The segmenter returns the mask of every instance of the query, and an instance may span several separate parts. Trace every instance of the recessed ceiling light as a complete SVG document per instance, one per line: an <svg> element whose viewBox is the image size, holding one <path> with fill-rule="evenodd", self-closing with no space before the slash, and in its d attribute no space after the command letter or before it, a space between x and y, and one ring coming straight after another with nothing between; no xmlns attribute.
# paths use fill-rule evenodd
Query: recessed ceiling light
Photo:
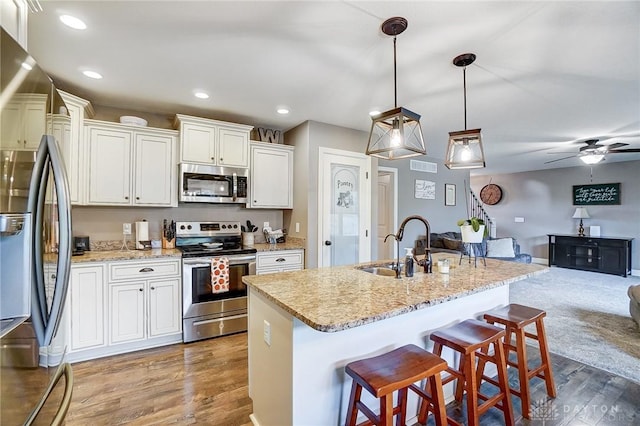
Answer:
<svg viewBox="0 0 640 426"><path fill-rule="evenodd" d="M210 96L206 93L204 92L196 92L195 91L194 96L201 99L208 99L209 97Z"/></svg>
<svg viewBox="0 0 640 426"><path fill-rule="evenodd" d="M89 70L83 71L83 73L86 77L88 77L94 79L102 79L103 77L102 75L97 72Z"/></svg>
<svg viewBox="0 0 640 426"><path fill-rule="evenodd" d="M61 22L69 27L74 29L83 30L87 28L86 24L81 20L75 17L68 15L61 15L60 18Z"/></svg>
<svg viewBox="0 0 640 426"><path fill-rule="evenodd" d="M277 113L283 115L289 114L290 110L288 108L284 107L280 107L277 109Z"/></svg>
<svg viewBox="0 0 640 426"><path fill-rule="evenodd" d="M23 68L29 71L31 71L33 69L32 65L26 62L24 62L21 64L22 68Z"/></svg>
<svg viewBox="0 0 640 426"><path fill-rule="evenodd" d="M380 114L382 112L378 110L373 110L369 112L370 117L371 116L375 116Z"/></svg>

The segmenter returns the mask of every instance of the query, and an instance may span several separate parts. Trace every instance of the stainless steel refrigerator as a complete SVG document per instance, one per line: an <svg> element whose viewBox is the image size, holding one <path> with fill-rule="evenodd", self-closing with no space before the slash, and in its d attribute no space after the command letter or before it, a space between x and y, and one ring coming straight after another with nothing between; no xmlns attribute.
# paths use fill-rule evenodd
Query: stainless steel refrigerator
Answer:
<svg viewBox="0 0 640 426"><path fill-rule="evenodd" d="M51 351L64 309L70 273L71 245L71 210L66 170L60 147L52 133L52 124L56 116L67 113L63 102L51 80L38 66L33 58L16 43L10 35L0 28L0 158L2 162L0 196L0 395L0 424L58 424L63 421L71 401L73 378L71 366L64 361L64 350Z"/></svg>

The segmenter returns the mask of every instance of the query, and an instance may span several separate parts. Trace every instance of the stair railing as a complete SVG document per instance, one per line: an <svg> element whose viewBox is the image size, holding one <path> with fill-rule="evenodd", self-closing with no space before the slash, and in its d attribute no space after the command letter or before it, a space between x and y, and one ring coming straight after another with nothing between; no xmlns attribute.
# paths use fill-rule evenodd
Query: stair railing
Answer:
<svg viewBox="0 0 640 426"><path fill-rule="evenodd" d="M469 190L469 199L470 217L476 217L483 220L486 226L489 230L489 234L491 237L495 237L495 225L485 209L484 210L483 204L470 187Z"/></svg>

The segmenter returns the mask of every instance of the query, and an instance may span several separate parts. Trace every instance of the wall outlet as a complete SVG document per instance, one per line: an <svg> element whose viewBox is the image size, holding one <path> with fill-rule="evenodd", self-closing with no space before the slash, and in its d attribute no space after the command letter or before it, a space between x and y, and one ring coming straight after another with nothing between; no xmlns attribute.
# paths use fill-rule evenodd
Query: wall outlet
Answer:
<svg viewBox="0 0 640 426"><path fill-rule="evenodd" d="M513 220L517 223L523 223L525 222L525 218L523 217L515 217L515 220Z"/></svg>
<svg viewBox="0 0 640 426"><path fill-rule="evenodd" d="M269 222L263 222L263 228L266 228L270 226Z"/></svg>
<svg viewBox="0 0 640 426"><path fill-rule="evenodd" d="M132 233L131 223L123 223L123 234L126 235L131 235Z"/></svg>
<svg viewBox="0 0 640 426"><path fill-rule="evenodd" d="M300 223L296 222L295 225L295 232L298 233L300 232Z"/></svg>
<svg viewBox="0 0 640 426"><path fill-rule="evenodd" d="M269 346L271 345L271 329L270 324L268 321L264 320L264 324L263 335L265 343Z"/></svg>

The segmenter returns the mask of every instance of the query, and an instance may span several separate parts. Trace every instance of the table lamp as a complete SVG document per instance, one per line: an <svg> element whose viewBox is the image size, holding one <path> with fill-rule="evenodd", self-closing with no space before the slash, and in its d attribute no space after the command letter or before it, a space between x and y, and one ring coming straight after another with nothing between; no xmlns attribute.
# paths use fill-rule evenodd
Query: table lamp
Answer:
<svg viewBox="0 0 640 426"><path fill-rule="evenodd" d="M585 236L584 231L583 222L582 218L590 218L587 209L582 207L577 207L573 215L573 218L579 218L580 220L578 231L578 235L582 237Z"/></svg>

